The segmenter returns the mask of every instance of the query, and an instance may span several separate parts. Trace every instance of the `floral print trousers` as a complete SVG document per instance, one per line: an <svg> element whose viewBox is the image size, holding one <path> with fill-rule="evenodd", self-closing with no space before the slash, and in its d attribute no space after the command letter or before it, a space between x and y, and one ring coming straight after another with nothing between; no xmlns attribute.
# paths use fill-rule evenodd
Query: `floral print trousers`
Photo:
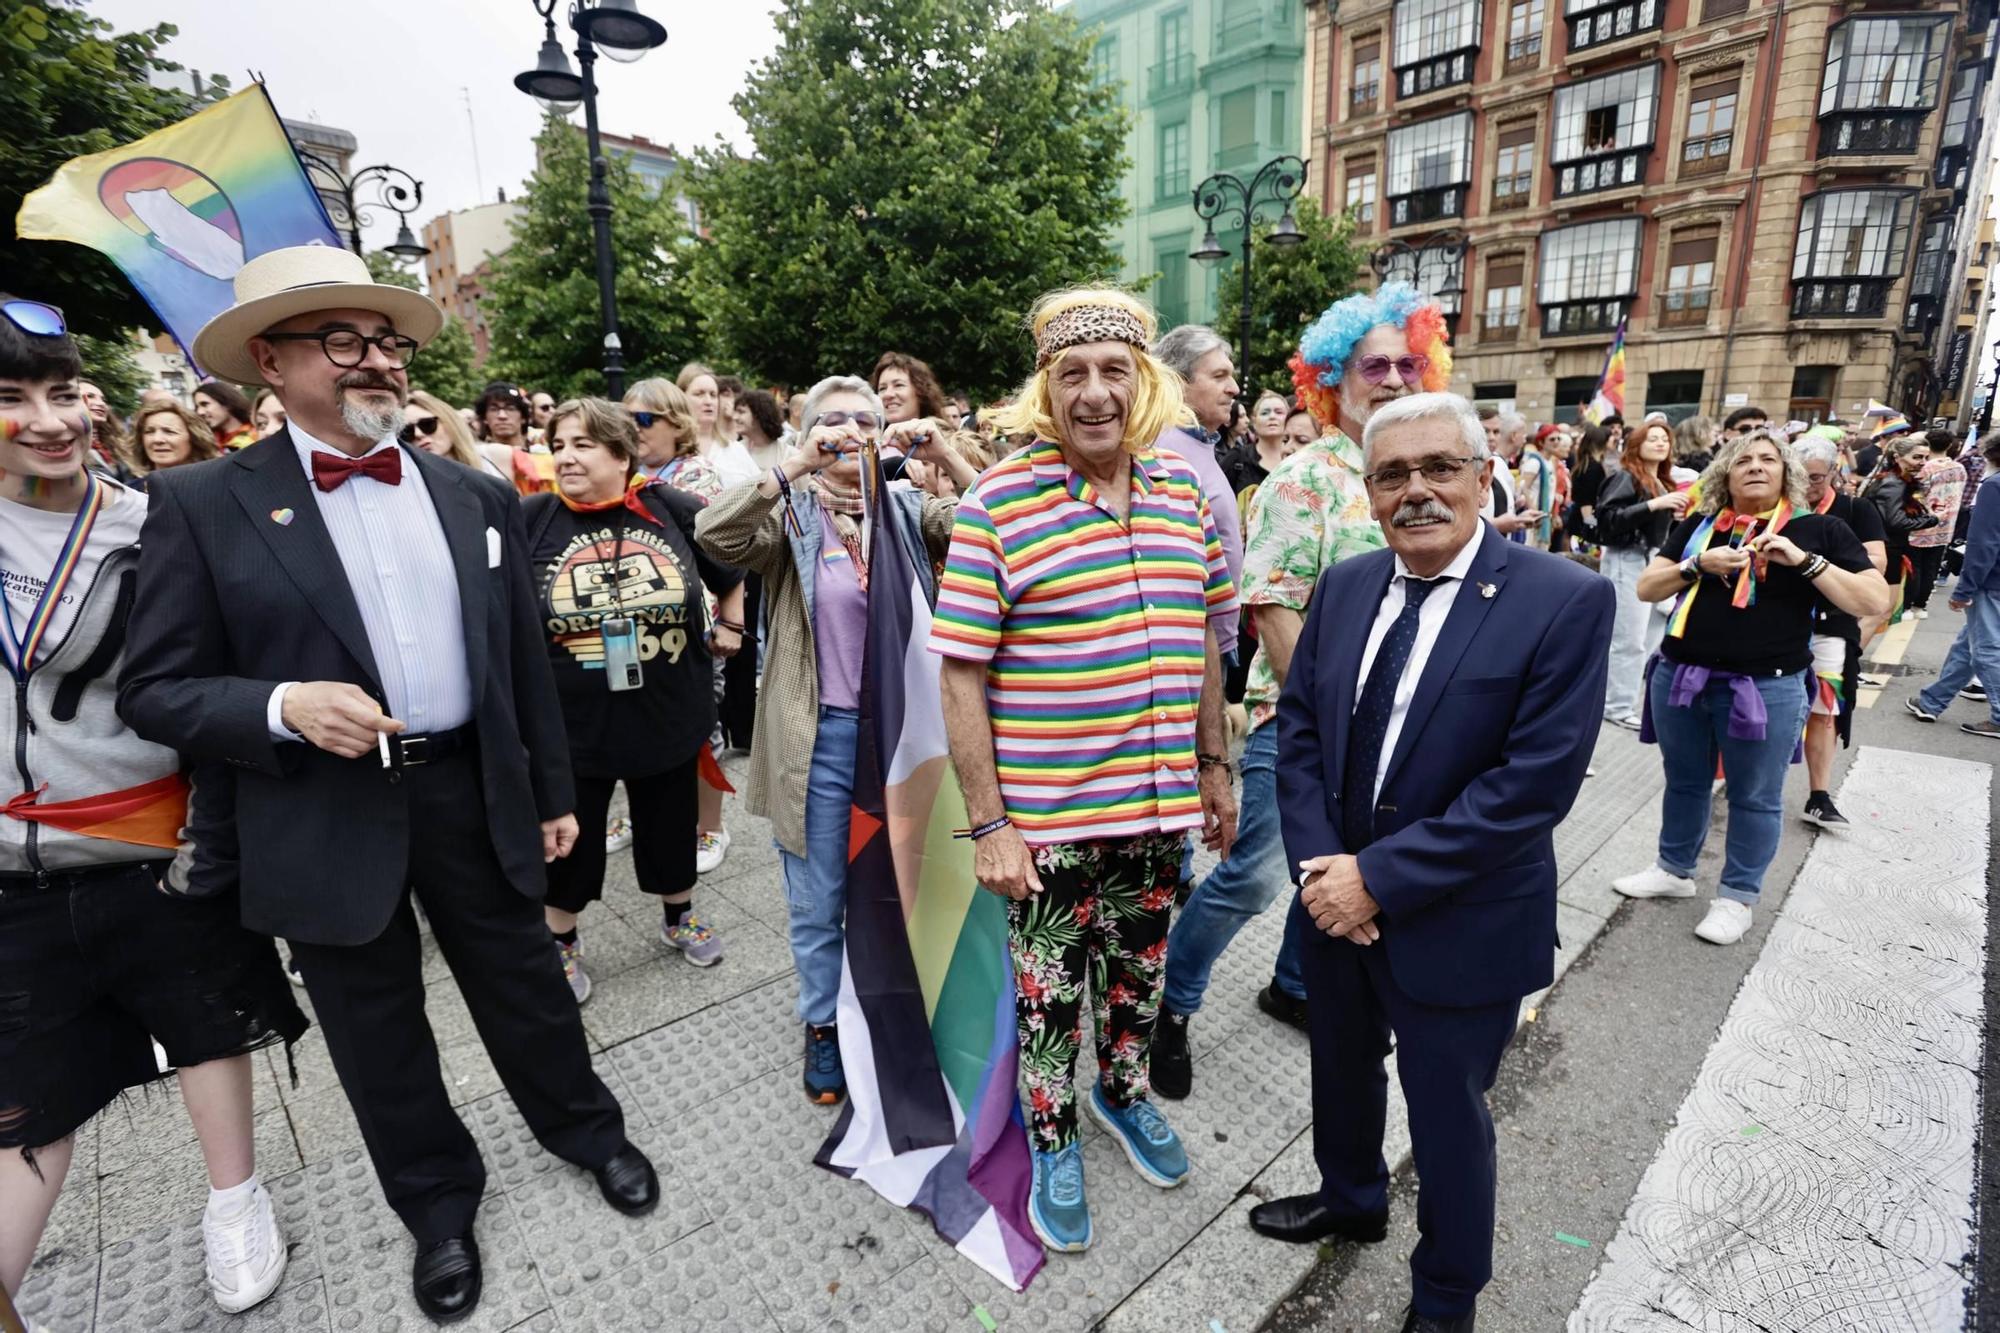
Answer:
<svg viewBox="0 0 2000 1333"><path fill-rule="evenodd" d="M1169 919L1185 846L1182 833L1040 846L1033 850L1042 892L1009 903L1011 952L1015 971L1022 1075L1027 1090L1031 1143L1039 1151L1059 1150L1078 1139L1074 1063L1083 1041L1082 1010L1086 971L1096 1019L1098 1072L1112 1106L1125 1106L1149 1094L1150 1041L1163 987Z"/></svg>

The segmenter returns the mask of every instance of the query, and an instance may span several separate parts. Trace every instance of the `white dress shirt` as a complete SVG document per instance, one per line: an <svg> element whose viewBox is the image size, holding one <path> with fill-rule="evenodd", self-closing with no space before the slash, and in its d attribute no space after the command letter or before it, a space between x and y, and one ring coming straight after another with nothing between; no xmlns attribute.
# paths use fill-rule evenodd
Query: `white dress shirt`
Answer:
<svg viewBox="0 0 2000 1333"><path fill-rule="evenodd" d="M449 731L471 722L474 713L457 573L443 529L419 468L406 456L398 486L357 473L333 491L322 491L312 480L311 453L340 451L308 435L294 420L289 428L299 462L342 564L361 617L391 717L404 721L411 736ZM282 702L291 681L273 691L266 720L274 740L298 739L282 722ZM377 443L367 455L400 447L392 435Z"/></svg>
<svg viewBox="0 0 2000 1333"><path fill-rule="evenodd" d="M1379 801L1380 792L1412 699L1428 660L1486 531L1482 522L1435 581L1438 585L1419 607L1417 636L1401 677L1396 684L1388 726L1375 774L1371 804ZM1405 577L1413 577L1400 556L1396 556L1393 576L1369 631L1357 679L1354 702L1357 706L1380 646L1405 605Z"/></svg>

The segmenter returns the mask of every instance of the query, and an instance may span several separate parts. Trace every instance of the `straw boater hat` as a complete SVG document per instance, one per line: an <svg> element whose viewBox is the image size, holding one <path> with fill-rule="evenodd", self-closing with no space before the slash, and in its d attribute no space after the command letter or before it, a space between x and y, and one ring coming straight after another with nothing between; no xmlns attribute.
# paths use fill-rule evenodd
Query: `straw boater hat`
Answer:
<svg viewBox="0 0 2000 1333"><path fill-rule="evenodd" d="M361 257L345 249L316 245L272 250L247 261L234 277L235 304L209 321L197 335L192 349L196 362L212 376L237 383L263 383L263 378L246 346L250 339L295 316L317 310L358 309L381 313L392 322L397 332L425 344L440 331L444 313L422 293L374 281Z"/></svg>

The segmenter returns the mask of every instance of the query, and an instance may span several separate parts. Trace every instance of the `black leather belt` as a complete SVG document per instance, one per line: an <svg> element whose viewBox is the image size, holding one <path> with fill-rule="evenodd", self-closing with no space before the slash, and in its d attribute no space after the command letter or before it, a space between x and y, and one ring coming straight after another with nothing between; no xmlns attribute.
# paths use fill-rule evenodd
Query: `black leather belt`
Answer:
<svg viewBox="0 0 2000 1333"><path fill-rule="evenodd" d="M476 728L472 723L450 731L417 735L399 734L386 737L391 768L396 770L438 762L471 749L476 741Z"/></svg>
<svg viewBox="0 0 2000 1333"><path fill-rule="evenodd" d="M96 882L129 876L136 870L142 870L156 880L163 876L170 862L162 861L129 862L70 869L0 873L0 896L33 892L68 892Z"/></svg>

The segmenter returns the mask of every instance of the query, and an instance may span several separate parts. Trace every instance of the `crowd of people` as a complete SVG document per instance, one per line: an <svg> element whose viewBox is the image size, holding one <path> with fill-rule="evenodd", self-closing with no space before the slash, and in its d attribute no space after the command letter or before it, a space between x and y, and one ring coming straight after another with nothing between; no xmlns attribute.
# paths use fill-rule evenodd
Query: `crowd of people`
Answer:
<svg viewBox="0 0 2000 1333"><path fill-rule="evenodd" d="M473 1224L485 1170L445 1091L422 1000L419 905L505 1085L540 1143L595 1176L610 1207L643 1214L660 1187L590 1060L577 1010L592 996L583 919L625 849L668 951L703 969L727 957L698 888L728 857L726 756L779 851L810 1102L847 1095L837 1020L857 746L862 742L872 520L896 524L934 608L943 711L981 886L1007 899L1036 1233L1050 1250L1084 1250L1094 1238L1077 1115L1097 1119L1148 1184L1181 1185L1191 1158L1160 1105L1193 1092L1192 1028L1218 959L1245 924L1283 898L1287 921L1257 1006L1311 1037L1318 1191L1258 1204L1250 1224L1285 1241L1380 1240L1387 1208L1385 1054L1397 1043L1421 1191L1407 1330L1466 1330L1491 1271L1494 1183L1489 1089L1522 996L1550 982L1555 936L1553 831L1579 797L1602 722L1658 742L1667 777L1656 863L1614 884L1628 898L1691 897L1717 777L1728 794L1727 855L1700 938L1727 945L1745 934L1778 840L1787 766L1809 764L1808 820L1843 827L1829 791L1869 640L1899 613L1919 617L1952 562L1968 627L1942 680L1907 706L1930 722L2000 656L2000 474L1956 436L1886 418L1775 427L1766 414L1539 424L1453 395L1446 315L1405 283L1337 300L1303 335L1286 385L1243 386L1226 340L1200 325L1161 330L1143 300L1109 287L1052 293L1030 317L1035 371L1010 398L978 409L903 350L783 397L696 362L633 382L617 402L495 382L463 408L409 387L411 366L442 317L423 295L376 283L347 252L309 247L254 258L193 350L212 373L186 404L153 389L127 422L108 406L52 305L0 297L0 600L18 707L0 716L21 780L0 835L0 1282L17 1291L63 1183L76 1130L124 1090L174 1070L205 1155L207 1281L223 1310L249 1309L278 1286L287 1250L253 1157L250 1054L306 1029L286 971L307 994L386 1197L415 1239L418 1304L442 1322L476 1306L483 1276ZM874 447L891 481L871 517L861 460ZM1095 1073L1078 1085L1087 1003L1095 1012ZM1194 880L1196 838L1220 859Z"/></svg>

